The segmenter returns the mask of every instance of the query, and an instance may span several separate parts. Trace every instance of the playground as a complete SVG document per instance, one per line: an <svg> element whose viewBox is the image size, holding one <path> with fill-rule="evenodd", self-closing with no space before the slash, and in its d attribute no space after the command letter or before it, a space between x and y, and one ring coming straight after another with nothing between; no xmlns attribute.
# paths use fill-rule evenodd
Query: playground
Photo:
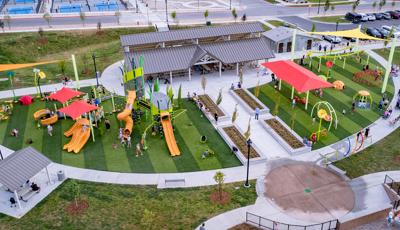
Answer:
<svg viewBox="0 0 400 230"><path fill-rule="evenodd" d="M119 121L118 112L112 113L113 107L111 99L102 101L99 106L103 107L105 117L110 123L110 129L106 130L104 119L98 122L98 126L93 128L95 143L88 135L84 145L78 153L66 151L70 149L63 150L63 146L72 139L63 134L74 125L73 119L59 119L53 126L52 136L49 136L46 126L38 127L38 121L34 121L34 113L42 109L54 110L55 106L62 106L58 101L42 101L38 99L29 105L14 104L12 114L8 119L0 122L0 132L3 145L11 149L19 149L29 145L41 151L54 162L84 168L121 172L143 172L147 173L158 172L186 172L239 166L240 162L225 143L211 124L202 114L195 103L182 99L181 107L175 110L176 117L173 122L175 140L182 154L178 156L171 157L163 134L159 132L153 135L151 129L152 120L148 114L148 117L142 116L140 120L134 122L131 137L131 148L126 144L122 144L118 137L120 127L125 128L125 120ZM146 143L147 149L141 148L144 155L136 157L136 146L141 140L146 129ZM121 112L125 105L125 97L114 97L115 109ZM208 149L212 150L215 154L202 160L202 153ZM14 128L19 131L18 138L10 135ZM205 144L200 142L201 136L206 136L208 140ZM84 88L79 91L89 92L92 88ZM89 129L86 130L89 136Z"/></svg>
<svg viewBox="0 0 400 230"><path fill-rule="evenodd" d="M260 87L258 98L268 107L271 109L271 113L279 117L298 134L302 137L306 137L311 140L312 134L321 134L318 141L313 145L313 149L317 149L332 144L349 136L372 124L376 120L383 115L385 109L378 110L379 102L382 98L381 89L382 81L378 80L371 84L354 79L353 75L358 72L362 72L367 64L371 70L379 70L384 68L373 60L369 60L368 55L361 53L359 61L356 54L352 57L342 58L336 58L334 63L331 68L327 67L326 63L332 62L333 58L321 58L321 64L318 72L318 68L320 60L316 57L310 59L306 57L302 60L296 60L299 64L302 62L307 63L302 66L319 75L329 76L328 82L333 82L335 87L322 89L322 93L317 89L309 93L308 106L306 111L305 104L306 93L294 93L295 106L290 98L292 89L290 85L283 83L281 85L281 90L277 89L277 82L273 81ZM326 119L321 119L317 116L316 111L312 111L313 106L322 101L327 102L337 118L337 123L331 121ZM386 94L386 98L390 101L394 94L394 89L391 77L387 86ZM358 95L360 91L364 91L368 93L368 108L364 108L359 102L366 98ZM338 88L337 84L342 84L346 87ZM250 89L255 94L256 87ZM354 111L352 107L354 101L356 105ZM325 112L329 111L328 107L324 107Z"/></svg>

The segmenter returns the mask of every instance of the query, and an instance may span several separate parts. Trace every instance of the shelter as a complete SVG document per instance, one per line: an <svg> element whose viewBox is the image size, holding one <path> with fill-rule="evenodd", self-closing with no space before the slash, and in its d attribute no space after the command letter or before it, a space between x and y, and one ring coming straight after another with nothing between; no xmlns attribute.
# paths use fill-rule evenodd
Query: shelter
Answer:
<svg viewBox="0 0 400 230"><path fill-rule="evenodd" d="M334 31L330 32L329 31L325 32L309 32L309 34L318 35L327 35L340 37L344 37L360 39L373 40L386 40L370 36L366 34L362 33L360 27L357 27L357 28L349 30L338 31Z"/></svg>
<svg viewBox="0 0 400 230"><path fill-rule="evenodd" d="M93 110L95 110L99 107L86 103L87 102L80 100L82 101L76 101L71 104L70 105L63 108L59 109L60 112L64 113L69 116L73 119L75 120L76 119L82 115Z"/></svg>
<svg viewBox="0 0 400 230"><path fill-rule="evenodd" d="M22 149L15 152L0 162L0 183L8 189L8 190L13 192L15 196L15 200L17 201L19 208L21 208L20 199L19 193L23 187L22 186L29 180L37 174L44 169L46 169L49 184L51 182L47 166L52 163L49 159L32 147L28 147L23 149Z"/></svg>
<svg viewBox="0 0 400 230"><path fill-rule="evenodd" d="M272 62L268 62L262 63L262 67L263 66L271 70L276 76L281 83L282 80L292 86L292 93L291 97L293 100L294 90L300 93L307 92L305 107L307 110L308 103L309 91L312 90L324 88L328 88L334 86L320 77L319 77L311 71L297 64L292 61L276 61ZM279 84L279 90L281 85Z"/></svg>
<svg viewBox="0 0 400 230"><path fill-rule="evenodd" d="M263 33L263 35L267 40L268 43L272 50L276 53L291 52L293 41L292 42L293 36L293 31L294 29L286 27L281 26L270 30ZM310 50L312 47L314 37L304 32L298 31L296 37L295 47L295 51Z"/></svg>
<svg viewBox="0 0 400 230"><path fill-rule="evenodd" d="M59 101L60 103L64 103L73 98L80 95L84 94L83 92L77 91L69 88L63 87L63 88L55 93L51 94L49 97L50 99Z"/></svg>

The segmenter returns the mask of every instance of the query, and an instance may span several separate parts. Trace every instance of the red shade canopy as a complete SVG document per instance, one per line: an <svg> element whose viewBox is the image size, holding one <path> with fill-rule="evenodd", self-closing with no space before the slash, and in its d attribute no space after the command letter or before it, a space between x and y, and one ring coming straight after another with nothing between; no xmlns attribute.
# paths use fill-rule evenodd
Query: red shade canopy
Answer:
<svg viewBox="0 0 400 230"><path fill-rule="evenodd" d="M95 106L87 103L84 101L76 101L66 107L59 109L59 111L66 114L72 118L73 119L75 119L84 114L93 110L96 110L98 107Z"/></svg>
<svg viewBox="0 0 400 230"><path fill-rule="evenodd" d="M51 99L56 100L62 103L64 103L72 98L80 95L83 94L82 92L74 90L69 88L63 87L63 88L55 93L52 94L48 97Z"/></svg>
<svg viewBox="0 0 400 230"><path fill-rule="evenodd" d="M261 65L271 70L276 76L278 79L282 80L295 88L297 92L302 93L307 91L312 90L323 88L333 87L333 85L315 74L311 71L297 64L292 61L277 61L273 62L266 62Z"/></svg>

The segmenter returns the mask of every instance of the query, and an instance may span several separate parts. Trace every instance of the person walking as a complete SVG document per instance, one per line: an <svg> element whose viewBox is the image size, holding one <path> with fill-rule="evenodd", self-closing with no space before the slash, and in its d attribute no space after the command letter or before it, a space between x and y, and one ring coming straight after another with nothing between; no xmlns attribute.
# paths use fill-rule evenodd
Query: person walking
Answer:
<svg viewBox="0 0 400 230"><path fill-rule="evenodd" d="M293 109L296 105L296 99L294 97L292 100L292 107Z"/></svg>
<svg viewBox="0 0 400 230"><path fill-rule="evenodd" d="M206 230L205 226L205 222L204 224L203 222L199 229L200 230Z"/></svg>
<svg viewBox="0 0 400 230"><path fill-rule="evenodd" d="M214 118L217 125L218 123L218 114L216 113L214 113Z"/></svg>
<svg viewBox="0 0 400 230"><path fill-rule="evenodd" d="M138 155L143 155L142 150L141 152L141 147L140 143L137 143L136 148L136 157L140 156Z"/></svg>
<svg viewBox="0 0 400 230"><path fill-rule="evenodd" d="M106 131L109 131L111 127L111 124L109 120L107 119L105 119L104 124L105 122Z"/></svg>
<svg viewBox="0 0 400 230"><path fill-rule="evenodd" d="M127 137L127 147L130 148L131 146L131 137L129 134Z"/></svg>
<svg viewBox="0 0 400 230"><path fill-rule="evenodd" d="M272 72L271 77L273 82L277 81L276 80L275 74L273 73Z"/></svg>
<svg viewBox="0 0 400 230"><path fill-rule="evenodd" d="M48 135L51 136L52 136L53 127L50 125L47 126Z"/></svg>
<svg viewBox="0 0 400 230"><path fill-rule="evenodd" d="M370 130L370 129L371 128L367 127L364 132L365 139L366 138L368 138Z"/></svg>
<svg viewBox="0 0 400 230"><path fill-rule="evenodd" d="M352 112L354 113L355 112L356 104L356 103L353 99L352 104Z"/></svg>
<svg viewBox="0 0 400 230"><path fill-rule="evenodd" d="M255 110L255 120L258 120L259 119L260 109L257 107Z"/></svg>

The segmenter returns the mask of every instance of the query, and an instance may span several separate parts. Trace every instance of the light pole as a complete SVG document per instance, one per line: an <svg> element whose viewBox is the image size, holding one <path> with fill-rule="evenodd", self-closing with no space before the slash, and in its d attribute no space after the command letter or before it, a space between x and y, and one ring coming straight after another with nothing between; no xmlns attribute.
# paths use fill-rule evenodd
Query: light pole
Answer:
<svg viewBox="0 0 400 230"><path fill-rule="evenodd" d="M317 14L321 13L320 12L320 4L321 0L319 0L318 3L318 10Z"/></svg>
<svg viewBox="0 0 400 230"><path fill-rule="evenodd" d="M33 71L35 75L35 81L37 82L35 82L38 88L40 97L42 98L42 93L40 85L40 69L38 69L34 68Z"/></svg>
<svg viewBox="0 0 400 230"><path fill-rule="evenodd" d="M149 20L149 11L148 4L146 4L147 13L148 25L150 23Z"/></svg>
<svg viewBox="0 0 400 230"><path fill-rule="evenodd" d="M232 0L230 0L229 7L230 11L232 8L231 9L232 1Z"/></svg>
<svg viewBox="0 0 400 230"><path fill-rule="evenodd" d="M168 11L167 4L168 6L167 0L165 0L165 4L166 14L166 20L167 24L169 24L168 19Z"/></svg>
<svg viewBox="0 0 400 230"><path fill-rule="evenodd" d="M252 142L250 138L249 138L246 143L247 143L248 150L247 161L247 168L246 181L244 185L244 187L248 188L250 187L249 180L249 168L250 154L251 146Z"/></svg>
<svg viewBox="0 0 400 230"><path fill-rule="evenodd" d="M138 13L138 4L137 0L135 0L136 8L136 13Z"/></svg>
<svg viewBox="0 0 400 230"><path fill-rule="evenodd" d="M336 31L338 31L339 21L336 21Z"/></svg>
<svg viewBox="0 0 400 230"><path fill-rule="evenodd" d="M92 55L92 56L94 67L95 74L96 80L96 84L97 88L99 86L98 77L96 62L96 56L94 52Z"/></svg>

